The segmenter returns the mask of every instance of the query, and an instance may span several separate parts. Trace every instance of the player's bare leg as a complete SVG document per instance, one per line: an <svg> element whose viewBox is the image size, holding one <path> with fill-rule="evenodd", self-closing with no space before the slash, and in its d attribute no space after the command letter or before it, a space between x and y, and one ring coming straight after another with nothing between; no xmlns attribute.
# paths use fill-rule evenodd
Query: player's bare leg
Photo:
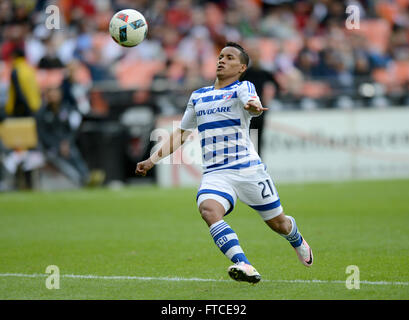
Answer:
<svg viewBox="0 0 409 320"><path fill-rule="evenodd" d="M290 219L288 219L286 215L282 213L275 218L265 221L266 223L271 229L280 234L289 234L292 228L292 224Z"/></svg>
<svg viewBox="0 0 409 320"><path fill-rule="evenodd" d="M235 263L235 264L228 268L228 273L231 278L237 281L245 281L251 283L256 283L260 281L261 277L260 275L247 259L242 249L239 244L238 238L236 234L231 228L223 219L226 209L222 204L215 200L211 199L207 199L200 203L199 208L202 217L209 227L211 235L216 244L225 256Z"/></svg>
<svg viewBox="0 0 409 320"><path fill-rule="evenodd" d="M203 220L206 222L209 227L213 224L223 219L223 217L225 213L225 209L222 204L221 205L218 201L211 199L207 199L202 202L199 207L199 210Z"/></svg>
<svg viewBox="0 0 409 320"><path fill-rule="evenodd" d="M304 266L310 267L313 263L313 254L311 249L308 244L298 231L294 218L290 216L286 216L283 211L281 214L276 217L269 220L265 221L270 228L278 233L288 240L295 250L300 261Z"/></svg>

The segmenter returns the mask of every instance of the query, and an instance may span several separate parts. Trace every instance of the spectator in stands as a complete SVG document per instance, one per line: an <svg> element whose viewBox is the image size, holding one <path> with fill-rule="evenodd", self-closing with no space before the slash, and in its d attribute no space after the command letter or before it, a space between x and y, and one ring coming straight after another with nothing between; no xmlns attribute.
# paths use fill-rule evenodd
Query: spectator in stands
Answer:
<svg viewBox="0 0 409 320"><path fill-rule="evenodd" d="M320 52L319 55L319 61L317 65L316 66L314 74L318 81L319 80L324 81L329 78L331 82L333 80L332 79L336 77L337 73L336 68L337 61L336 52L333 50L325 48L325 49Z"/></svg>
<svg viewBox="0 0 409 320"><path fill-rule="evenodd" d="M332 82L331 83L335 89L336 88L343 90L346 94L351 94L354 84L353 74L352 73L349 69L346 63L341 56L336 56L335 68L336 74Z"/></svg>
<svg viewBox="0 0 409 320"><path fill-rule="evenodd" d="M45 54L40 60L38 64L38 67L42 69L50 69L63 68L64 66L57 54L57 51L51 35L49 38L44 41L45 42L46 50Z"/></svg>
<svg viewBox="0 0 409 320"><path fill-rule="evenodd" d="M316 54L310 50L306 47L304 47L300 52L297 58L296 57L295 65L302 73L305 79L311 80L315 77L317 76L316 67L318 60L317 54Z"/></svg>
<svg viewBox="0 0 409 320"><path fill-rule="evenodd" d="M41 103L41 93L36 80L34 69L30 66L26 60L23 45L15 45L14 49L12 52L12 68L7 101L5 108L6 118L11 118L32 117L33 126L36 125L33 118L40 107ZM31 189L33 186L32 175L32 171L43 165L43 158L40 152L34 147L28 150L21 150L21 148L15 148L10 146L10 149L3 146L2 150L3 156L2 163L9 173L16 176L15 182L18 189Z"/></svg>
<svg viewBox="0 0 409 320"><path fill-rule="evenodd" d="M12 2L9 0L5 0L7 1L1 1L0 4L0 26L6 25L12 23L13 21L13 9ZM0 32L0 39L2 40L1 36L2 37L3 36Z"/></svg>
<svg viewBox="0 0 409 320"><path fill-rule="evenodd" d="M46 50L42 40L51 33L59 40L57 55L65 66L75 58L87 66L94 81L105 80L116 80L115 59L175 61L182 60L181 64L188 65L193 56L201 56L201 61L197 70L189 69L188 82L205 81L211 78L207 66L213 58L209 51L216 51L227 41L241 42L254 37L264 37L268 44L262 56L271 56L269 65L277 67L277 77L282 74L282 92L288 90L287 98L298 98L304 93L300 88L299 73L309 80L328 83L341 74L341 83L350 87L349 73L356 77L363 72L372 74L375 69L388 69L396 60L405 61L409 58L409 47L407 39L409 23L408 1L328 0L313 1L277 0L146 0L141 1L125 0L100 1L60 1L61 23L64 27L64 32L57 33L44 28L45 19L44 8L51 1L20 1L2 0L0 4L0 54L5 61L9 58L14 42L24 40L28 60L37 67ZM149 23L148 39L134 49L119 48L115 43L98 49L95 43L101 23L115 11L132 7L141 11ZM358 5L360 14L362 29L351 32L345 29L346 5ZM364 50L370 69L365 68L365 62L360 56L357 62L348 57L342 57L343 64L335 61L332 51L339 52L346 50ZM367 17L387 25L383 34L364 27ZM310 43L314 43L310 51L300 50L297 43ZM191 38L201 38L203 43L198 46ZM172 76L169 81L182 87L185 82L174 83ZM385 47L376 45L385 42ZM354 52L353 59L358 57ZM46 56L44 60L51 60Z"/></svg>
<svg viewBox="0 0 409 320"><path fill-rule="evenodd" d="M82 84L78 83L76 76L80 71L80 62L76 60L72 60L65 68L64 73L64 77L61 86L63 97L62 99L71 105L83 115L89 114L91 108L88 96L88 88Z"/></svg>
<svg viewBox="0 0 409 320"><path fill-rule="evenodd" d="M113 72L111 70L111 66L106 63L103 59L101 50L98 48L92 48L86 53L85 58L82 62L87 66L90 72L91 77L94 82L111 80L115 80Z"/></svg>
<svg viewBox="0 0 409 320"><path fill-rule="evenodd" d="M70 104L62 99L62 90L57 87L55 88L48 88L45 93L45 103L37 114L37 124L39 139L47 159L78 186L82 186L88 183L90 175L89 170L76 144L76 134L80 124L81 118L77 110Z"/></svg>
<svg viewBox="0 0 409 320"><path fill-rule="evenodd" d="M191 64L197 61L201 64L205 63L206 58L213 55L215 49L213 44L210 40L210 36L209 32L206 27L202 26L195 26L189 33L179 44L177 50L177 54L180 59L184 61L188 64Z"/></svg>
<svg viewBox="0 0 409 320"><path fill-rule="evenodd" d="M371 82L373 81L370 67L370 63L368 57L361 53L359 53L355 55L355 60L353 72L354 76L355 88L358 88L360 84L367 82Z"/></svg>
<svg viewBox="0 0 409 320"><path fill-rule="evenodd" d="M8 116L17 117L24 117L33 116L40 107L41 105L41 93L37 83L34 70L28 63L25 58L25 54L22 45L17 45L12 53L13 65L12 69L8 95L8 99L6 103L6 112Z"/></svg>

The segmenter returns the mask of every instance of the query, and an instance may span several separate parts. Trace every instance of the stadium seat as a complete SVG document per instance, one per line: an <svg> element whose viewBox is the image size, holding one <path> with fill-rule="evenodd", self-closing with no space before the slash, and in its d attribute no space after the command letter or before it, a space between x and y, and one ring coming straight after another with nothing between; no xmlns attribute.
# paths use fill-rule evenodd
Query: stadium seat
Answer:
<svg viewBox="0 0 409 320"><path fill-rule="evenodd" d="M396 17L396 16L399 12L399 8L397 4L397 3L389 1L378 1L376 4L375 9L378 15L390 23L393 23Z"/></svg>
<svg viewBox="0 0 409 320"><path fill-rule="evenodd" d="M164 68L164 64L160 61L121 61L116 69L116 76L119 83L120 87L125 88L149 88L152 82L153 76Z"/></svg>
<svg viewBox="0 0 409 320"><path fill-rule="evenodd" d="M408 81L409 81L409 61L396 61L393 63L394 77L399 84L402 84Z"/></svg>
<svg viewBox="0 0 409 320"><path fill-rule="evenodd" d="M396 85L401 85L409 81L409 61L395 61L387 68L379 68L374 70L372 75L375 80L380 83L390 87Z"/></svg>
<svg viewBox="0 0 409 320"><path fill-rule="evenodd" d="M382 84L387 85L389 85L392 81L393 80L389 72L386 68L377 68L372 71L372 75L375 81Z"/></svg>
<svg viewBox="0 0 409 320"><path fill-rule="evenodd" d="M301 95L306 97L315 98L320 98L324 97L330 93L330 88L326 83L317 81L306 81L305 83L304 81L301 91Z"/></svg>
<svg viewBox="0 0 409 320"><path fill-rule="evenodd" d="M407 9L409 6L409 0L396 0L397 5L402 9Z"/></svg>
<svg viewBox="0 0 409 320"><path fill-rule="evenodd" d="M364 36L368 41L371 46L381 51L381 52L385 52L388 45L391 29L390 25L387 21L379 19L367 19L369 20L364 20L360 22L360 28L351 30L350 32Z"/></svg>

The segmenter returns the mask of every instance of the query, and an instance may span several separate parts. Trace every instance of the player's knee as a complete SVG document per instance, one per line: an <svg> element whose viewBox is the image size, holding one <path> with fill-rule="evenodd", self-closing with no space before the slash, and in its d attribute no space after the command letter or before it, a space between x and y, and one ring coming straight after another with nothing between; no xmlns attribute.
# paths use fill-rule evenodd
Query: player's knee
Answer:
<svg viewBox="0 0 409 320"><path fill-rule="evenodd" d="M199 206L199 210L202 218L209 226L223 218L224 212L218 208L214 206L210 205L205 201Z"/></svg>
<svg viewBox="0 0 409 320"><path fill-rule="evenodd" d="M216 219L218 215L217 214L214 209L208 207L204 207L199 210L202 218L204 220L207 222L210 222Z"/></svg>

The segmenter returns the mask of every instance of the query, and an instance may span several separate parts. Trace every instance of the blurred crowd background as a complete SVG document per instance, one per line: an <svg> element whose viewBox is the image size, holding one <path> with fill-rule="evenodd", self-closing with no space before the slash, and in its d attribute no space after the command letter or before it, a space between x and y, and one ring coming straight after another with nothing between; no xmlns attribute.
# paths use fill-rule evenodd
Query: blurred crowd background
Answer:
<svg viewBox="0 0 409 320"><path fill-rule="evenodd" d="M180 115L184 110L191 91L214 82L217 55L227 41L239 42L248 50L251 60L251 68L247 78L254 83L264 105L270 107L270 112L285 110L309 110L319 108L384 108L392 106L409 107L409 0L353 0L347 1L325 0L213 0L64 0L50 1L0 0L0 119L23 116L37 116L39 145L46 160L61 168L76 184L83 185L89 183L89 169L103 169L97 181L132 181L135 163L148 155L151 145L149 135L159 115L167 116ZM123 49L112 40L108 31L109 22L114 12L132 7L143 13L149 25L148 38L137 47ZM359 29L348 30L344 25L348 16L346 9L350 4L359 8ZM21 83L21 91L11 85L16 79L16 61L22 61L33 71L21 71L28 84ZM53 12L46 12L51 4L59 9L59 29L47 29L46 22ZM67 113L56 122L51 121L47 111L59 109ZM28 109L13 107L26 90ZM3 145L3 163L12 163L9 147ZM3 183L9 171L6 164L1 175ZM66 152L68 165L58 161ZM58 122L62 126L58 132L51 132ZM56 136L55 143L46 137ZM70 164L80 176L69 169Z"/></svg>

